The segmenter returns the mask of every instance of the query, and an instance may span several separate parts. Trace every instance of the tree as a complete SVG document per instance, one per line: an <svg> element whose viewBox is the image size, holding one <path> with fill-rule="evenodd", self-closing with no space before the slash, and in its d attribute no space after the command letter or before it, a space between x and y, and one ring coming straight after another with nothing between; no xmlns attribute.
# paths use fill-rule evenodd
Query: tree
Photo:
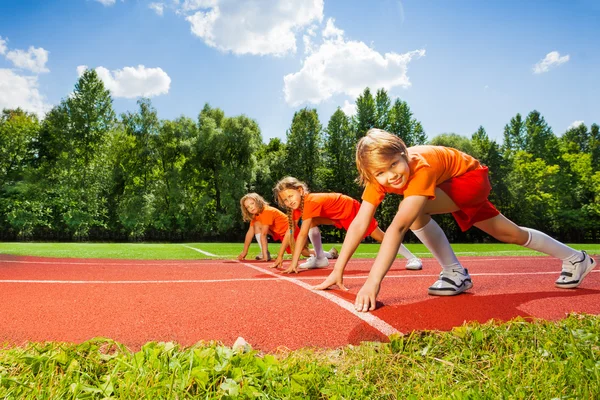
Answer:
<svg viewBox="0 0 600 400"><path fill-rule="evenodd" d="M199 134L194 146L193 162L197 163L201 179L208 183L203 192L206 197L204 204L208 205L208 211L212 208L210 199L214 200L214 212L212 216L206 215L202 217L206 221L211 221L213 234L223 234L229 231L239 219L239 198L248 190L255 164L254 154L262 141L259 127L255 121L245 116L239 116L231 118L224 117L224 113L218 109L211 109L207 104L199 115Z"/></svg>
<svg viewBox="0 0 600 400"><path fill-rule="evenodd" d="M18 108L14 110L5 109L0 116L0 189L9 184L13 184L17 181L22 179L22 174L25 168L32 163L34 157L33 148L33 142L37 135L40 129L40 124L38 119L34 114L28 113Z"/></svg>
<svg viewBox="0 0 600 400"><path fill-rule="evenodd" d="M389 131L390 127L391 115L390 116L391 106L391 102L389 97L386 91L382 88L377 91L375 101L376 114L375 117L375 127L388 131Z"/></svg>
<svg viewBox="0 0 600 400"><path fill-rule="evenodd" d="M306 183L313 191L318 190L319 186L316 180L317 174L321 161L322 127L316 109L312 109L304 108L294 114L292 124L287 133L286 160L286 172L290 175Z"/></svg>
<svg viewBox="0 0 600 400"><path fill-rule="evenodd" d="M592 167L594 171L600 171L600 126L597 124L592 124L590 131L589 143L588 147L590 150Z"/></svg>
<svg viewBox="0 0 600 400"><path fill-rule="evenodd" d="M526 132L524 140L524 150L531 154L536 158L540 158L550 164L553 164L557 162L559 157L559 150L558 141L552 130L547 124L544 119L538 111L534 110L527 117L525 124L525 128Z"/></svg>
<svg viewBox="0 0 600 400"><path fill-rule="evenodd" d="M360 195L358 186L355 181L357 175L355 161L355 157L356 137L352 131L349 119L339 107L329 120L325 134L325 143L324 147L326 175L324 179L325 186L328 191L348 194L356 198Z"/></svg>
<svg viewBox="0 0 600 400"><path fill-rule="evenodd" d="M502 150L504 153L511 154L517 151L525 149L525 126L522 117L519 113L511 119L510 123L505 126L504 131L504 140Z"/></svg>
<svg viewBox="0 0 600 400"><path fill-rule="evenodd" d="M586 153L590 151L591 136L586 126L583 123L575 127L570 128L564 133L560 139L561 144L564 152L573 153Z"/></svg>
<svg viewBox="0 0 600 400"><path fill-rule="evenodd" d="M474 155L474 149L470 139L466 137L459 135L455 133L445 133L437 136L431 139L430 144L454 148L459 150L470 155Z"/></svg>
<svg viewBox="0 0 600 400"><path fill-rule="evenodd" d="M356 102L357 111L354 117L355 132L358 140L365 135L368 130L376 126L377 122L377 110L375 102L368 86L357 99Z"/></svg>

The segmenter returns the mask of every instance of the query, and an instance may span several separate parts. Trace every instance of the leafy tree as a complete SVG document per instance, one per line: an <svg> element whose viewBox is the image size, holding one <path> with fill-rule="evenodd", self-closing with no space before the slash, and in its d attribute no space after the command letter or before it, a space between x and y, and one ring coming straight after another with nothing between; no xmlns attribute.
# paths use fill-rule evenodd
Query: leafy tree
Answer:
<svg viewBox="0 0 600 400"><path fill-rule="evenodd" d="M208 183L203 193L206 197L203 201L207 208L201 212L212 209L211 202L214 206L214 214L200 217L210 225L213 233L223 234L233 227L239 219L239 199L248 190L255 164L254 153L258 148L262 140L259 127L255 121L245 116L241 116L230 118L224 117L224 113L218 109L211 109L207 104L200 114L199 119L199 134L194 147L193 161L197 163L201 179Z"/></svg>
<svg viewBox="0 0 600 400"><path fill-rule="evenodd" d="M38 119L34 114L28 113L18 108L14 110L5 109L0 116L0 189L9 184L13 184L20 179L25 168L30 165L34 157L33 150L33 143L40 129L40 124Z"/></svg>
<svg viewBox="0 0 600 400"><path fill-rule="evenodd" d="M590 150L592 167L594 171L600 171L600 126L597 124L592 124L590 131L589 144L588 146Z"/></svg>
<svg viewBox="0 0 600 400"><path fill-rule="evenodd" d="M538 111L534 110L528 114L525 124L526 132L524 143L524 150L531 154L536 158L540 158L550 164L553 164L557 162L559 157L559 150L558 141L552 130L547 124L544 119Z"/></svg>
<svg viewBox="0 0 600 400"><path fill-rule="evenodd" d="M342 193L358 198L360 191L356 182L357 173L355 161L355 157L356 137L352 131L349 119L339 107L329 120L325 134L325 144L324 148L325 158L325 165L327 174L324 180L325 186L328 191Z"/></svg>
<svg viewBox="0 0 600 400"><path fill-rule="evenodd" d="M391 107L391 101L389 97L387 92L382 88L377 91L375 99L376 116L375 123L375 127L388 131L389 131L390 127L391 113L390 115Z"/></svg>
<svg viewBox="0 0 600 400"><path fill-rule="evenodd" d="M320 186L316 179L321 160L322 128L316 109L312 109L304 108L294 114L292 124L287 133L286 160L286 169L288 174L297 178L304 182L314 191L319 190Z"/></svg>
<svg viewBox="0 0 600 400"><path fill-rule="evenodd" d="M154 216L152 224L158 230L182 235L189 220L189 209L185 207L186 199L185 182L183 178L183 167L192 151L192 141L197 135L197 127L193 120L185 117L181 117L173 121L163 121L159 129L158 135L152 137L154 143L153 146L156 152L157 166L155 193L156 210L161 210Z"/></svg>
<svg viewBox="0 0 600 400"><path fill-rule="evenodd" d="M364 136L369 129L375 127L377 124L377 108L370 90L368 86L357 99L356 102L357 111L354 117L355 132L357 139L359 139Z"/></svg>
<svg viewBox="0 0 600 400"><path fill-rule="evenodd" d="M400 137L408 147L427 143L427 137L420 122L415 119L407 103L397 98L390 112L390 128L389 132L394 134Z"/></svg>
<svg viewBox="0 0 600 400"><path fill-rule="evenodd" d="M510 123L505 126L504 131L504 140L502 150L504 153L511 154L517 151L525 149L525 125L522 119L522 117L519 113L511 119Z"/></svg>
<svg viewBox="0 0 600 400"><path fill-rule="evenodd" d="M453 133L445 133L437 136L431 139L430 144L454 148L464 152L470 155L474 155L474 149L470 139L469 138Z"/></svg>
<svg viewBox="0 0 600 400"><path fill-rule="evenodd" d="M257 167L255 171L254 181L248 190L256 192L263 196L268 202L273 202L272 195L272 190L278 180L284 176L286 169L285 161L286 153L286 145L278 138L271 138L268 144L262 144L257 152Z"/></svg>
<svg viewBox="0 0 600 400"><path fill-rule="evenodd" d="M514 167L507 179L513 193L515 203L519 205L519 215L513 220L518 224L542 230L551 234L557 232L560 221L556 219L559 202L556 189L558 181L559 166L555 165L550 165L540 158L535 158L532 154L522 151L515 153L514 162Z"/></svg>
<svg viewBox="0 0 600 400"><path fill-rule="evenodd" d="M569 129L563 134L560 140L561 143L565 152L572 153L586 153L590 151L591 136L587 128L583 123L577 126Z"/></svg>

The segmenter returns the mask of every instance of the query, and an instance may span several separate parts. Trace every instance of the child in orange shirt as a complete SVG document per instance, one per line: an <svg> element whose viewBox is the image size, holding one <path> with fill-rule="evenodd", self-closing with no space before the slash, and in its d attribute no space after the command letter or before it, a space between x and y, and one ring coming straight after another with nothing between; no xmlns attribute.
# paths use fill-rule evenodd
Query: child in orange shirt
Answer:
<svg viewBox="0 0 600 400"><path fill-rule="evenodd" d="M401 139L387 132L373 128L357 143L356 160L361 182L366 185L360 214L350 228L334 271L319 288L323 288L341 282L341 274L349 257L357 247L361 233L387 192L405 196L397 213L387 232L367 280L357 295L354 308L359 311L374 310L381 282L393 262L395 250L409 228L430 249L443 268L439 278L429 289L429 295L457 295L473 286L468 272L458 261L442 231L429 215L451 213L463 231L475 226L502 242L516 244L562 259L562 272L554 284L560 288L574 288L580 285L584 277L596 266L596 262L587 253L575 250L536 230L518 226L501 214L487 199L491 189L488 177L488 169L472 157L455 149L438 146L418 146L407 148Z"/></svg>
<svg viewBox="0 0 600 400"><path fill-rule="evenodd" d="M260 247L261 254L255 257L256 260L271 260L271 256L268 250L268 244L267 235L269 235L275 240L282 240L282 245L279 252L281 258L286 248L289 254L289 237L285 237L288 232L288 219L285 214L276 208L272 207L263 197L256 193L250 193L240 198L240 203L242 214L244 221L249 221L250 225L245 238L243 252L238 256L238 260L244 260L246 257L253 238L254 236ZM333 248L328 252L324 252L325 256L329 258L337 257L337 250ZM307 257L312 256L307 248L303 248L302 254Z"/></svg>
<svg viewBox="0 0 600 400"><path fill-rule="evenodd" d="M274 189L274 195L280 205L288 208L288 218L290 226L296 225L291 222L296 221L299 228L291 264L283 273L298 272L298 267L305 268L327 267L330 261L322 255L322 249L315 246L315 242L320 242L320 231L315 239L311 233L312 229L321 225L333 225L338 228L348 229L360 207L360 203L348 196L337 193L310 193L306 184L293 177L286 177L277 183ZM416 258L404 245L399 245L398 253L408 259L406 268L414 270L422 269L421 259ZM298 261L301 249L307 241L307 236L311 239L316 253L315 257L309 260L302 265L298 266ZM379 228L376 220L371 218L364 232L362 238L369 236L380 242L384 239L384 232ZM282 266L282 258L278 257L274 266Z"/></svg>

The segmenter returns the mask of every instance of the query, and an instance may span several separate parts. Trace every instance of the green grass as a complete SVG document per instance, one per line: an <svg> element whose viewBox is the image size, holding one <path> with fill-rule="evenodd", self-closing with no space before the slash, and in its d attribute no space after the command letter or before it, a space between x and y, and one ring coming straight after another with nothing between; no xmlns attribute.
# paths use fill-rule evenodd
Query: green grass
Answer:
<svg viewBox="0 0 600 400"><path fill-rule="evenodd" d="M6 348L0 351L0 398L7 399L257 399L444 399L514 398L519 399L591 399L600 397L600 316L572 315L559 322L527 322L520 318L504 324L487 323L483 324L473 323L456 328L450 332L414 332L410 335L392 337L389 343L369 343L332 350L307 349L273 354L262 354L249 348L234 350L216 343L201 343L184 349L173 343L148 343L135 353L108 339L96 339L79 345L55 343L33 343L21 348Z"/></svg>
<svg viewBox="0 0 600 400"><path fill-rule="evenodd" d="M80 258L110 258L133 259L199 259L212 258L188 247L192 247L216 255L220 258L236 258L243 248L243 243L197 243L175 244L154 244L142 243L138 244L104 243L26 243L0 243L0 254L23 255L49 257ZM521 256L542 255L542 254L517 245L497 244L451 244L458 256ZM362 258L375 258L380 244L361 244L354 256ZM408 248L419 257L424 258L432 256L422 244L407 244ZM600 244L570 244L573 248L585 250L590 254L600 254ZM258 245L253 242L248 255L249 260L259 252ZM271 243L269 247L273 256L279 249L280 243ZM342 244L324 244L325 250L335 245L339 250Z"/></svg>

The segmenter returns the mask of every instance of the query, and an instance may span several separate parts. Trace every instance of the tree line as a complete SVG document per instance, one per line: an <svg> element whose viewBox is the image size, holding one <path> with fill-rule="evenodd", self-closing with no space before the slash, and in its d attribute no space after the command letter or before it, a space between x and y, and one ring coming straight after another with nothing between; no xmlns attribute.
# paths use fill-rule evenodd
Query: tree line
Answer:
<svg viewBox="0 0 600 400"><path fill-rule="evenodd" d="M94 70L87 70L76 83L73 93L53 108L41 119L20 109L4 109L0 117L0 240L92 240L137 241L241 240L247 228L240 217L239 200L247 192L257 192L273 203L272 188L281 177L292 175L306 182L312 191L342 192L360 200L362 191L356 182L355 143L372 127L384 129L402 138L407 145L432 144L454 147L472 155L489 167L492 186L491 201L509 218L524 226L540 229L566 242L598 241L600 234L600 136L598 124L576 126L557 136L538 111L531 111L524 119L519 113L506 124L502 144L490 139L482 126L469 137L448 133L428 139L422 125L413 115L407 103L399 99L392 101L385 90L379 88L374 95L368 87L356 100L356 115L349 117L338 107L324 127L315 109L305 108L295 112L284 142L277 137L264 144L258 122L244 115L228 116L221 110L206 104L195 120L184 116L171 120L160 120L149 99L139 99L137 111L116 115L110 94ZM490 238L474 229L462 234L450 216L435 216L451 241L482 241ZM400 200L399 196L387 196L375 216L384 230L390 224ZM324 227L325 240L342 240L343 232Z"/></svg>

